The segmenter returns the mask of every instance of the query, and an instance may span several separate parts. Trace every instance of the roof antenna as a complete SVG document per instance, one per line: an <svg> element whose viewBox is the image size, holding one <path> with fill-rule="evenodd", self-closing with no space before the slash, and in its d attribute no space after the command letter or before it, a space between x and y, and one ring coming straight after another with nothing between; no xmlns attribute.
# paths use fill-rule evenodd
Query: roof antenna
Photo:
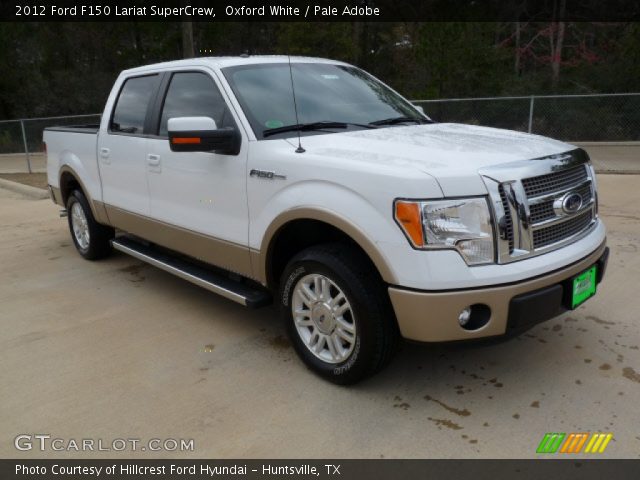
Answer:
<svg viewBox="0 0 640 480"><path fill-rule="evenodd" d="M304 153L306 150L302 147L301 142L301 138L297 106L293 78L291 60L290 55L286 55L288 56L288 61L292 91L294 106L295 117L296 125L298 126L297 130L298 140L298 146L295 152L298 153Z"/></svg>

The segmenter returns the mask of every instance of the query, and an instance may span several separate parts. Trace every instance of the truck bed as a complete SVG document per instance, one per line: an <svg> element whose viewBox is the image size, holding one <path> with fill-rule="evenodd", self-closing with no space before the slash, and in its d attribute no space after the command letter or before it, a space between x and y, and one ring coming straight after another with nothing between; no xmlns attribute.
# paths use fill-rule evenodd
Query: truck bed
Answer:
<svg viewBox="0 0 640 480"><path fill-rule="evenodd" d="M70 125L44 128L43 139L46 144L47 154L47 164L48 184L56 188L60 188L60 182L61 166L63 165L75 172L75 176L81 178L87 195L94 200L101 200L101 194L97 158L97 145L99 125L95 124L87 124L83 125Z"/></svg>
<svg viewBox="0 0 640 480"><path fill-rule="evenodd" d="M97 134L99 128L99 124L85 124L81 125L73 125L57 126L47 127L43 130L47 131L70 132L78 133L93 134Z"/></svg>

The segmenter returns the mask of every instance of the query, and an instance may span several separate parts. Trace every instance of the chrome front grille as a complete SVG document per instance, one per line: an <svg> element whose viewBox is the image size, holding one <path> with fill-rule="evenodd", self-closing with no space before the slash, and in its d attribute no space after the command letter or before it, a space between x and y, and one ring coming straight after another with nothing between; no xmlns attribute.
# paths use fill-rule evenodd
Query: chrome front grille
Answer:
<svg viewBox="0 0 640 480"><path fill-rule="evenodd" d="M588 157L583 150L578 149L565 154L484 169L480 172L489 191L494 212L494 219L499 236L497 244L498 263L506 263L541 254L575 241L588 233L596 221L597 211L592 169L588 164Z"/></svg>
<svg viewBox="0 0 640 480"><path fill-rule="evenodd" d="M577 215L563 222L546 227L541 228L533 232L533 244L535 249L537 249L557 243L580 232L590 225L593 217L591 210Z"/></svg>
<svg viewBox="0 0 640 480"><path fill-rule="evenodd" d="M580 184L588 179L588 175L584 164L580 166L561 171L550 173L528 178L522 180L523 187L528 197L535 197L555 192Z"/></svg>
<svg viewBox="0 0 640 480"><path fill-rule="evenodd" d="M530 205L530 214L531 222L535 223L555 217L556 215L553 208L553 201L548 201L538 204Z"/></svg>
<svg viewBox="0 0 640 480"><path fill-rule="evenodd" d="M535 224L543 221L555 218L556 214L553 207L554 199L552 198L538 203L530 204L530 221ZM580 188L575 189L582 197L584 203L591 202L593 195L590 182L587 182Z"/></svg>
<svg viewBox="0 0 640 480"><path fill-rule="evenodd" d="M508 243L509 253L513 253L514 247L514 237L513 222L510 214L503 217L504 221L504 225L501 225L499 230L501 231L504 238ZM502 206L505 211L508 211L508 202L505 191L501 184L499 187L500 198Z"/></svg>

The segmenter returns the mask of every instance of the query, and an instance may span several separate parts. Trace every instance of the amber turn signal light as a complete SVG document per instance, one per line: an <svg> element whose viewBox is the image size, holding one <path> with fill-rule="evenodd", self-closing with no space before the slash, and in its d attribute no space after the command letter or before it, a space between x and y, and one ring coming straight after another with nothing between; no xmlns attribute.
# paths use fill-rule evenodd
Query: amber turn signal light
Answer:
<svg viewBox="0 0 640 480"><path fill-rule="evenodd" d="M201 142L201 138L197 137L173 137L172 142L175 144L200 144Z"/></svg>
<svg viewBox="0 0 640 480"><path fill-rule="evenodd" d="M395 219L401 227L414 246L419 247L424 246L424 237L421 219L420 208L419 204L415 202L401 201L396 201L394 211Z"/></svg>

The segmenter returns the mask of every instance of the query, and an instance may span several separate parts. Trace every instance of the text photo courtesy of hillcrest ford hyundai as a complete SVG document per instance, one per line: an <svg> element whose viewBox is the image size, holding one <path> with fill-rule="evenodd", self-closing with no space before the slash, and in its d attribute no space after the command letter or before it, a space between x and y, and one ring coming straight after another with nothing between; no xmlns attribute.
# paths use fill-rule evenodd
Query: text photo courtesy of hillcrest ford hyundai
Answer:
<svg viewBox="0 0 640 480"><path fill-rule="evenodd" d="M496 477L632 478L639 458L640 344L637 286L640 276L640 10L624 0L615 12L593 2L577 5L560 0L524 6L500 2L446 4L378 1L299 2L279 6L252 2L174 2L22 4L0 8L0 300L2 381L0 471L1 478L256 478L275 477L418 478L438 474L463 479L491 470Z"/></svg>

